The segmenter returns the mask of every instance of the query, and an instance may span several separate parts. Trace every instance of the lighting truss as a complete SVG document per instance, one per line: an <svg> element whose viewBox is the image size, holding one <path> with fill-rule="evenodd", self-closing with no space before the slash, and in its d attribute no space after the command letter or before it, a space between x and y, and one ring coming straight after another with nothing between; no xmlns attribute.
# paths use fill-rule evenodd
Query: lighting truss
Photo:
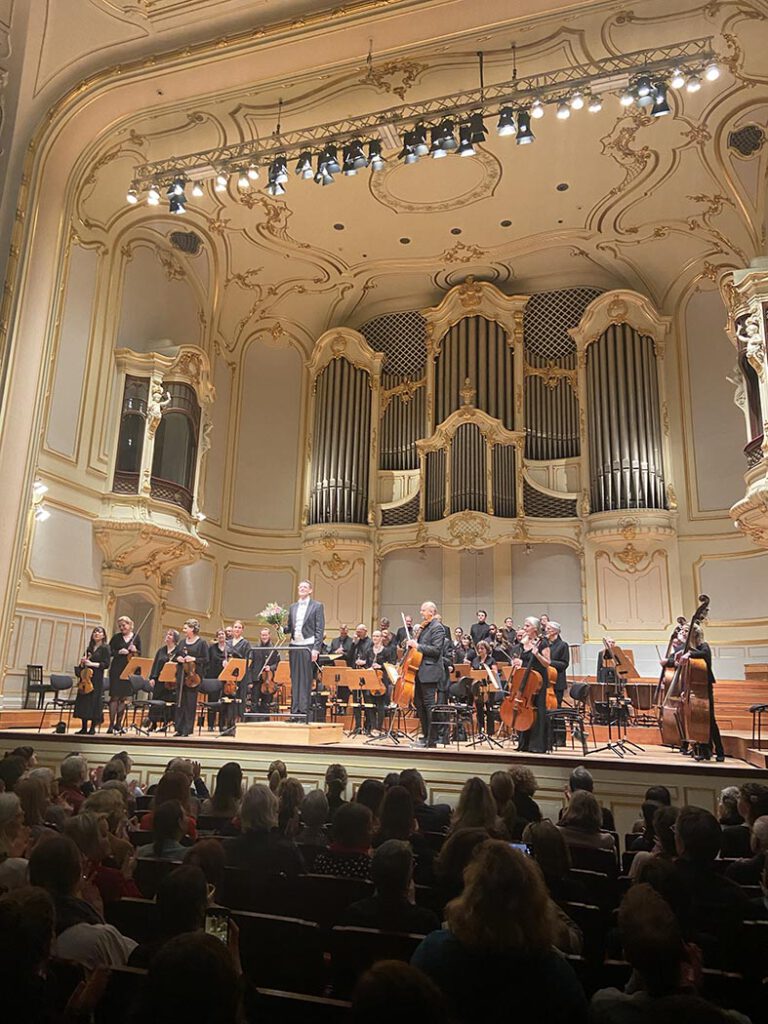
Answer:
<svg viewBox="0 0 768 1024"><path fill-rule="evenodd" d="M431 127L447 117L457 121L462 116L482 111L492 116L491 107L528 111L534 102L554 104L567 100L576 92L587 94L624 91L640 74L655 80L667 80L673 72L700 73L717 58L712 48L712 37L701 37L684 43L634 51L526 77L517 77L479 89L462 91L412 104L402 104L369 114L305 128L277 133L265 138L182 155L140 165L129 187L137 193L166 186L176 180L198 181L220 175L238 174L243 166L268 165L277 158L289 159L307 151L319 151L331 142L338 146L360 139L381 138L388 127L396 133L419 124Z"/></svg>

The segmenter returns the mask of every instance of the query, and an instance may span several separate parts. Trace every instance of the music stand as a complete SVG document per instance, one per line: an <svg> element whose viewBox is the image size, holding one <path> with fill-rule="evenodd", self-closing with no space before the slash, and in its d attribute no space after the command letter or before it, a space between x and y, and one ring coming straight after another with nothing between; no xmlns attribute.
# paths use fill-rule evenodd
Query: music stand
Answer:
<svg viewBox="0 0 768 1024"><path fill-rule="evenodd" d="M359 723L347 735L352 736L364 733L362 709L368 709L376 706L364 701L363 694L367 693L372 696L380 695L386 692L386 688L379 674L378 670L369 668L358 668L348 667L346 671L346 680L345 685L349 688L354 710L359 710Z"/></svg>
<svg viewBox="0 0 768 1024"><path fill-rule="evenodd" d="M408 710L393 702L392 698L398 677L398 667L390 663L384 663L382 667L389 678L392 688L392 695L389 702L385 707L385 716L389 721L389 727L385 730L381 730L379 735L366 740L366 744L373 744L390 741L396 745L400 745L401 741L406 740L413 747L413 742L405 724L405 716Z"/></svg>
<svg viewBox="0 0 768 1024"><path fill-rule="evenodd" d="M153 659L136 656L131 656L119 678L122 680L127 680L133 675L140 676L147 679L153 663Z"/></svg>
<svg viewBox="0 0 768 1024"><path fill-rule="evenodd" d="M504 744L491 735L481 731L469 744L473 748L486 743L492 748L502 748ZM500 689L496 690L492 687L487 673L485 669L471 669L466 675L473 680L488 685L488 690L485 696L487 697L489 692L504 692ZM488 709L491 706L486 699L484 703L486 710L486 719L487 721ZM473 707L475 703L475 695L473 692L472 696Z"/></svg>
<svg viewBox="0 0 768 1024"><path fill-rule="evenodd" d="M239 691L241 683L246 677L248 663L246 658L228 658L227 663L219 674L218 679L224 684L228 682L234 682L238 684L235 696L229 696L225 695L223 687L219 699L219 704L234 705L242 705L243 701ZM219 736L236 736L236 722L234 721L226 729L220 729Z"/></svg>

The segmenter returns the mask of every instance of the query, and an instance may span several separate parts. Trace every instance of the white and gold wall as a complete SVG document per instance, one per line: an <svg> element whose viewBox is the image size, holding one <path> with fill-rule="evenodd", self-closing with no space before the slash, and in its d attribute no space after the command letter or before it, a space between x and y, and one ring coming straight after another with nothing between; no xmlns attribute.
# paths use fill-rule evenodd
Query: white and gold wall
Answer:
<svg viewBox="0 0 768 1024"><path fill-rule="evenodd" d="M738 405L737 336L728 337L719 280L763 255L768 94L764 63L768 24L747 11L651 0L631 19L619 2L564 15L531 11L513 24L504 0L478 5L427 1L403 13L401 4L370 5L233 35L104 68L59 98L40 121L27 150L1 313L3 370L0 515L0 658L6 707L17 703L26 663L70 667L92 625L125 609L140 620L151 607L147 641L193 614L207 630L238 616L253 636L257 614L268 600L289 601L299 578L309 573L334 625L414 609L425 596L440 602L447 623L468 625L479 606L496 619L545 610L562 621L568 639L581 643L583 671L606 632L632 648L649 674L676 615L691 613L702 590L713 599L708 633L722 677L741 677L745 662L768 661L767 553L760 537L735 528L729 509L745 497L745 414ZM708 35L722 57L723 75L716 87L673 98L673 117L655 119L606 101L602 114L536 122L536 145L521 148L492 135L477 158L399 165L393 148L383 173L346 179L327 189L292 179L285 198L270 198L263 189L207 191L180 217L123 201L136 164L272 133L279 97L287 130L475 86L477 49L486 53L486 79L508 77L511 31L521 75L600 55ZM430 346L458 323L446 311L464 296L464 311L500 323L515 352L511 421L482 428L516 449L514 515L473 508L429 520L420 493L416 520L397 522L396 509L418 494L419 474L436 446L439 378L424 379L424 441L414 464L384 469L382 419L394 382L366 325L389 314L416 311L431 325ZM607 331L627 323L654 343L664 495L656 507L595 510L590 445L589 351ZM126 372L194 388L201 413L194 502L188 510L140 490L133 497L112 494L124 382ZM366 373L370 448L359 452L355 473L368 474L366 513L354 522L312 521L318 375L345 353ZM576 288L595 292L593 314L571 323L576 359L552 366L525 355L522 322L530 298ZM578 454L546 459L525 456L527 381L538 372L542 385L578 391ZM533 492L570 504L572 516L531 516L524 500ZM33 519L33 480L46 484L46 522ZM482 397L452 400L480 430ZM372 36L376 59L364 61Z"/></svg>

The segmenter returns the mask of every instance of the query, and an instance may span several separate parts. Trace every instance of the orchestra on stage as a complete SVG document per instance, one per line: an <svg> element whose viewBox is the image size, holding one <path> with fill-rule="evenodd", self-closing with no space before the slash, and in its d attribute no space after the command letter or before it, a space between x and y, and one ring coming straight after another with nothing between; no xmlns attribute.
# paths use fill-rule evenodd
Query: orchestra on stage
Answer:
<svg viewBox="0 0 768 1024"><path fill-rule="evenodd" d="M625 729L630 720L659 727L662 743L698 760L725 759L714 711L712 657L702 627L709 605L705 596L690 621L680 616L661 658L659 682L640 680L630 654L607 637L597 660L595 684L567 680L571 651L558 623L544 614L527 617L519 626L508 616L499 628L481 608L469 630L447 627L433 601L422 602L417 619L406 613L395 631L386 617L370 633L366 624L340 626L337 637L326 636L324 606L313 597L312 584L304 579L298 586L297 600L286 610L272 604L266 609L278 639L264 626L255 644L246 639L240 619L217 630L210 642L201 636L198 620L186 619L180 632L170 628L153 658L142 658L140 634L129 617L121 616L110 641L103 626L93 628L88 646L77 668L78 688L73 714L82 723L81 734L94 734L108 708L108 733L126 732L129 708L145 704L144 732L190 736L196 728L233 736L239 721L350 722L350 734L432 747L452 741L499 746L509 740L521 751L544 754L564 743L568 732L586 747L584 720L609 726L609 748L622 755L630 745Z"/></svg>

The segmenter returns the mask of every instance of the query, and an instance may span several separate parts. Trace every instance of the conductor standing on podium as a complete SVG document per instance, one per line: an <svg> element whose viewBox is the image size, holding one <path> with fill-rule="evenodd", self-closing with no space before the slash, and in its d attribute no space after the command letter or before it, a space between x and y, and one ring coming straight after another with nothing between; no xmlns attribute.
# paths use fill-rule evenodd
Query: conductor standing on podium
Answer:
<svg viewBox="0 0 768 1024"><path fill-rule="evenodd" d="M313 666L317 659L322 646L325 627L324 608L321 603L312 599L312 584L304 579L298 586L298 600L289 607L287 630L290 639L289 656L292 690L291 715L306 722L308 719L313 672Z"/></svg>

